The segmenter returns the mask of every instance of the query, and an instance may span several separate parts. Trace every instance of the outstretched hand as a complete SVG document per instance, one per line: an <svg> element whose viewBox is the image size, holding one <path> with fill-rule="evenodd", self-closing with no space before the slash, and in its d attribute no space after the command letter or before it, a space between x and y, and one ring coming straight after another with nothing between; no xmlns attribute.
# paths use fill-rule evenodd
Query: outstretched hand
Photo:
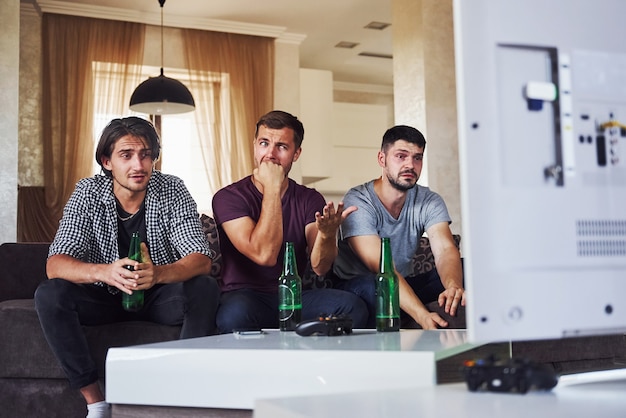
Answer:
<svg viewBox="0 0 626 418"><path fill-rule="evenodd" d="M465 292L463 288L451 287L446 289L440 294L438 298L438 302L440 307L444 307L445 312L451 315L451 316L455 316L459 305L465 306L466 302Z"/></svg>
<svg viewBox="0 0 626 418"><path fill-rule="evenodd" d="M355 205L344 209L344 203L340 201L335 211L334 204L331 200L323 207L322 213L318 212L315 215L318 232L326 236L335 236L337 231L341 224L350 214L358 209Z"/></svg>

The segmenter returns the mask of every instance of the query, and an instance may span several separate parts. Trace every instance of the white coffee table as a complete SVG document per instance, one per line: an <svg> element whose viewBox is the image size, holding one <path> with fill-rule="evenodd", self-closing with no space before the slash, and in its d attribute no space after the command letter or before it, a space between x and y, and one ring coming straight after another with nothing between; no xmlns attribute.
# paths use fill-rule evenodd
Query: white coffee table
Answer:
<svg viewBox="0 0 626 418"><path fill-rule="evenodd" d="M619 418L626 416L626 369L621 369L562 376L557 386L551 391L532 391L524 395L513 393L470 392L465 383L444 384L430 387L389 390L368 391L342 394L321 395L257 400L254 410L254 418L339 418L348 417L371 418L404 417L436 418L445 417L464 418L487 417L512 418L586 418L590 417Z"/></svg>
<svg viewBox="0 0 626 418"><path fill-rule="evenodd" d="M317 336L301 337L292 332L266 330L263 335L243 337L230 334L121 348L110 348L106 362L106 396L109 403L116 404L240 409L252 409L256 399L356 392L383 389L399 389L432 386L436 384L436 361L478 347L467 342L465 330L403 330L397 333L378 333L372 330L355 330L353 334L334 337Z"/></svg>

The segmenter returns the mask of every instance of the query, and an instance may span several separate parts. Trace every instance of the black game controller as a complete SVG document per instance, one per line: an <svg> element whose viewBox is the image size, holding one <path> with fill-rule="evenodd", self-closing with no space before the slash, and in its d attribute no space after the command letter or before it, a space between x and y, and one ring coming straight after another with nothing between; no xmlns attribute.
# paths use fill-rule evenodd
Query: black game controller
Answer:
<svg viewBox="0 0 626 418"><path fill-rule="evenodd" d="M296 334L303 336L319 335L332 336L336 336L346 334L348 335L352 333L352 327L353 323L352 319L346 316L320 316L319 318L303 321L298 324L295 329Z"/></svg>
<svg viewBox="0 0 626 418"><path fill-rule="evenodd" d="M466 361L463 371L467 386L470 391L476 391L483 388L488 391L497 392L515 392L523 394L532 388L539 390L549 390L556 386L558 382L558 376L550 366L532 362L526 359L513 359L502 361L498 361L493 356L486 359Z"/></svg>

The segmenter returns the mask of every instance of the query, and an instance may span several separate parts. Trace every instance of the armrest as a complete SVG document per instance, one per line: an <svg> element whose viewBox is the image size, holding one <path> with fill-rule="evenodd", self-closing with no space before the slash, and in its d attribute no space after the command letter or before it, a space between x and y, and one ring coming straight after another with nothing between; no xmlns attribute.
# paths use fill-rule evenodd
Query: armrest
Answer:
<svg viewBox="0 0 626 418"><path fill-rule="evenodd" d="M3 243L0 247L0 301L15 299L28 299L33 298L36 288L42 281L47 279L45 268L48 253L49 243Z"/></svg>

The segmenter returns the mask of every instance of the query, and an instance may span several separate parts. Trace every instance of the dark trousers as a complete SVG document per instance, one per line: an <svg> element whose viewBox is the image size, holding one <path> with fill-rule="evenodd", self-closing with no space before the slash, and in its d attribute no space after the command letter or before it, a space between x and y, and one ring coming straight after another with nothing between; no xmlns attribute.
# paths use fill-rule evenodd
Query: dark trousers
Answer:
<svg viewBox="0 0 626 418"><path fill-rule="evenodd" d="M368 308L369 314L367 324L367 328L374 328L376 315L376 274L372 273L368 273L348 280L343 280L333 276L333 287L339 289L354 293L364 300ZM422 303L425 305L438 300L439 294L445 290L435 268L429 272L418 275L404 278L412 288ZM408 315L403 312L400 313L404 316Z"/></svg>
<svg viewBox="0 0 626 418"><path fill-rule="evenodd" d="M51 279L41 283L35 293L36 308L43 331L49 345L59 361L69 380L70 386L75 390L98 381L97 368L91 354L81 325L100 325L117 322L135 320L144 320L166 325L182 325L180 338L190 338L204 336L215 333L215 315L219 301L219 288L215 279L207 276L198 276L184 282L156 286L144 292L144 306L139 312L128 312L122 309L121 293L113 295L106 288L88 284L75 284L63 279Z"/></svg>
<svg viewBox="0 0 626 418"><path fill-rule="evenodd" d="M278 305L278 295L274 293L266 293L248 289L241 289L222 293L220 304L217 314L217 325L220 332L227 333L240 328L279 328ZM316 289L302 291L302 321L328 315L345 315L353 319L353 328L364 328L368 317L368 310L363 300L354 294L336 289Z"/></svg>

